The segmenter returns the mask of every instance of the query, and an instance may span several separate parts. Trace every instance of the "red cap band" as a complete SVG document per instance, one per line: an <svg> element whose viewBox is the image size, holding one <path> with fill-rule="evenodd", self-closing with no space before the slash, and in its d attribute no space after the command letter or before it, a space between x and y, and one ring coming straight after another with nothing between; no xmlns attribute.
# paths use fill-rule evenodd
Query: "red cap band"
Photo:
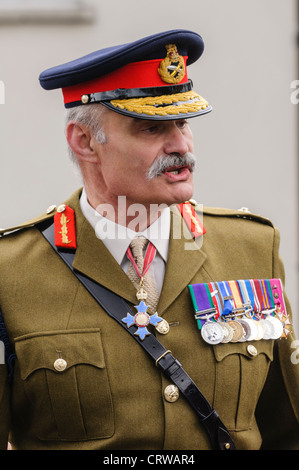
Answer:
<svg viewBox="0 0 299 470"><path fill-rule="evenodd" d="M65 104L75 102L81 100L82 95L87 95L92 93L96 93L114 90L121 88L127 89L168 86L168 84L163 81L158 73L158 69L162 59L156 59L154 60L150 60L138 62L134 62L126 65L115 71L96 79L84 82L77 85L74 85L62 88ZM187 57L184 58L186 72L179 84L186 83L188 80L186 63Z"/></svg>

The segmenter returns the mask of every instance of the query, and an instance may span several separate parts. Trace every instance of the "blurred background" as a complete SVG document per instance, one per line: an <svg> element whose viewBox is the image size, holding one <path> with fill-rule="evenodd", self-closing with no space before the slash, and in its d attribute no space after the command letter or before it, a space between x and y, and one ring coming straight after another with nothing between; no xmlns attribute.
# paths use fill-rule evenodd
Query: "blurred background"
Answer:
<svg viewBox="0 0 299 470"><path fill-rule="evenodd" d="M292 302L297 336L299 331L298 300L298 134L299 88L298 49L298 0L188 0L184 2L176 0L108 0L0 0L0 198L0 227L12 226L43 213L49 205L62 203L81 183L68 158L64 132L64 110L61 92L57 90L45 92L39 85L38 76L45 69L79 57L97 49L131 41L160 31L177 28L191 29L201 34L205 42L205 51L201 59L189 68L189 76L195 83L195 89L212 104L214 112L191 121L199 164L196 176L195 200L205 205L234 208L247 207L250 211L269 217L281 231L281 254L285 264L287 293Z"/></svg>

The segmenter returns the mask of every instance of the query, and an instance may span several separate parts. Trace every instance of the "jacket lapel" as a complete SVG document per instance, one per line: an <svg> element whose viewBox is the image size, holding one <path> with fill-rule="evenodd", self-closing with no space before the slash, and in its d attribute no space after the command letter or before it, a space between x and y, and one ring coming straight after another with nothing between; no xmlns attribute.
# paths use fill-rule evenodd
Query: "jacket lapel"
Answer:
<svg viewBox="0 0 299 470"><path fill-rule="evenodd" d="M75 210L76 218L76 225L77 247L75 257L73 263L74 268L103 286L114 292L130 302L136 303L136 290L133 285L114 258L107 249L100 239L97 238L94 230L82 214L79 201L81 190L73 195L66 203Z"/></svg>
<svg viewBox="0 0 299 470"><path fill-rule="evenodd" d="M82 214L79 201L81 190L79 190L68 200L65 203L74 209L76 216L77 248L73 264L74 268L105 287L119 295L129 302L136 304L136 290L130 280L102 242L97 237L92 227ZM188 230L177 208L175 206L171 211L171 232L167 266L162 290L158 306L158 311L161 315L187 286L206 260L206 255L200 246L202 241L200 236L197 242L195 242L185 235Z"/></svg>
<svg viewBox="0 0 299 470"><path fill-rule="evenodd" d="M201 247L203 237L199 237L196 242L191 239L189 232L177 208L175 206L171 212L172 217L171 226L171 233L170 242L167 265L162 292L160 298L158 308L159 314L162 314L187 286L195 275L200 269L206 259L206 255Z"/></svg>

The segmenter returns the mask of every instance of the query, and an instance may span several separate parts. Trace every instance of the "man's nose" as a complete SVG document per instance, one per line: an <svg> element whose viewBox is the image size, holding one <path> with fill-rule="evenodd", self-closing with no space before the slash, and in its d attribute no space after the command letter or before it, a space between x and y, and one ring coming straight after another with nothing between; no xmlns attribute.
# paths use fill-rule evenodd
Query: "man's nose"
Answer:
<svg viewBox="0 0 299 470"><path fill-rule="evenodd" d="M164 149L165 154L178 154L183 155L186 153L190 150L188 146L188 141L186 137L181 131L181 130L177 128L173 128L170 133L169 131L168 133L164 144Z"/></svg>

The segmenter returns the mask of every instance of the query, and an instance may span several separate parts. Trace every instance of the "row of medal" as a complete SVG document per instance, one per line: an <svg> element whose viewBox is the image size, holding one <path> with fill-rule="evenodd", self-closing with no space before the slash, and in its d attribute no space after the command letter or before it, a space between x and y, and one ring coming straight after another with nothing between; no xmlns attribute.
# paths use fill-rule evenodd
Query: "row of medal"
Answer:
<svg viewBox="0 0 299 470"><path fill-rule="evenodd" d="M201 335L206 342L210 344L215 344L233 342L254 341L264 339L277 339L282 337L284 328L283 323L278 318L268 315L267 318L256 320L244 316L239 319L215 321L209 321L205 322L201 329Z"/></svg>
<svg viewBox="0 0 299 470"><path fill-rule="evenodd" d="M257 280L225 281L214 283L192 284L189 288L195 311L195 318L202 337L207 344L233 343L240 342L286 338L290 331L290 322L286 311L281 282L278 278L274 280Z"/></svg>

